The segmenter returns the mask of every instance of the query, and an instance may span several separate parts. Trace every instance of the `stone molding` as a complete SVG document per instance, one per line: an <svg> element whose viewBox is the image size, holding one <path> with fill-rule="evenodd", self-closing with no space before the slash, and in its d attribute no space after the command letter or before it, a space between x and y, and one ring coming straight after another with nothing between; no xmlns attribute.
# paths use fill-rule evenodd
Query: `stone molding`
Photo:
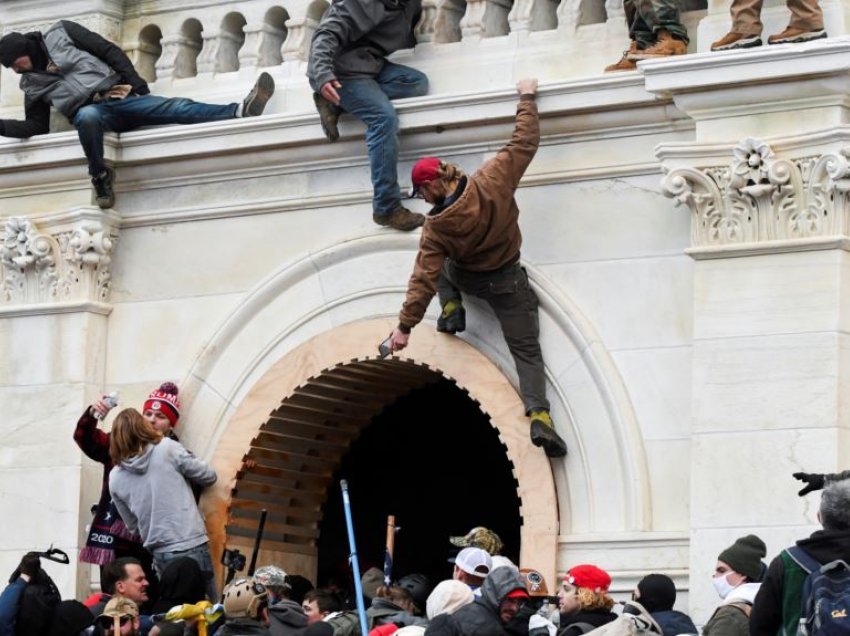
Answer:
<svg viewBox="0 0 850 636"><path fill-rule="evenodd" d="M732 151L732 161L727 165L702 168L685 167L669 170L661 182L662 193L692 210L691 242L694 248L729 246L752 248L752 244L773 244L799 250L800 243L815 238L814 246L833 246L834 241L823 242L824 238L850 235L850 148L843 148L837 152L794 158L779 157L763 139L745 138Z"/></svg>
<svg viewBox="0 0 850 636"><path fill-rule="evenodd" d="M73 303L94 303L99 305L108 301L111 283L111 268L112 254L118 233L113 223L93 218L91 214L79 214L75 220L46 229L40 229L33 220L23 216L6 217L4 224L0 254L1 280L0 293L0 309L9 306Z"/></svg>

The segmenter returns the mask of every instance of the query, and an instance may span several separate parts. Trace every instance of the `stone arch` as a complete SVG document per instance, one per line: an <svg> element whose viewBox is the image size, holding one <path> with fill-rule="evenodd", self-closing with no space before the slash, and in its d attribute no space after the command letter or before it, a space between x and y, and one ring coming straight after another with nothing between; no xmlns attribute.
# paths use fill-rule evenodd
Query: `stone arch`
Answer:
<svg viewBox="0 0 850 636"><path fill-rule="evenodd" d="M139 47L138 58L135 63L140 76L148 82L153 82L157 80L156 64L162 53L162 47L161 42L163 35L158 25L150 24L142 28L139 34Z"/></svg>
<svg viewBox="0 0 850 636"><path fill-rule="evenodd" d="M245 35L244 28L248 22L240 12L230 12L222 19L219 36L219 45L215 62L215 72L230 72L239 70L239 52L245 41Z"/></svg>
<svg viewBox="0 0 850 636"><path fill-rule="evenodd" d="M183 22L180 31L180 39L178 51L175 60L173 75L176 78L182 78L195 77L198 71L197 66L197 59L203 47L203 39L202 37L203 27L200 21L194 18L189 18Z"/></svg>
<svg viewBox="0 0 850 636"><path fill-rule="evenodd" d="M183 384L187 408L186 443L200 455L213 461L222 478L213 495L205 499L212 534L222 541L232 481L253 438L280 402L310 377L341 362L372 357L377 343L392 329L418 243L416 236L379 234L353 238L287 263L257 285L219 328L195 362ZM569 298L533 266L526 264L531 282L540 297L541 336L553 417L571 452L566 461L552 461L548 479L557 491L558 511L542 505L538 515L530 513L533 500L522 493L530 486L520 483L525 531L539 533L543 545L555 540L558 532L576 534L651 531L651 500L643 441L629 397L613 361L593 327ZM461 385L485 406L489 392L510 390L517 402L515 410L489 412L497 428L527 426L517 394L515 370L494 318L479 303L468 302L468 329L463 339L440 335L432 328L437 316L432 311L415 331L405 357L457 379L461 374L450 366L451 359L474 359L481 372ZM541 464L538 450L528 444L525 427L508 453L519 475ZM287 368L296 370L286 383L272 382L285 359ZM357 330L355 339L340 337L351 329Z"/></svg>
<svg viewBox="0 0 850 636"><path fill-rule="evenodd" d="M274 6L267 11L263 20L263 37L261 41L259 56L259 66L264 67L280 65L283 61L282 47L287 35L287 29L286 24L290 17L286 10L278 6Z"/></svg>

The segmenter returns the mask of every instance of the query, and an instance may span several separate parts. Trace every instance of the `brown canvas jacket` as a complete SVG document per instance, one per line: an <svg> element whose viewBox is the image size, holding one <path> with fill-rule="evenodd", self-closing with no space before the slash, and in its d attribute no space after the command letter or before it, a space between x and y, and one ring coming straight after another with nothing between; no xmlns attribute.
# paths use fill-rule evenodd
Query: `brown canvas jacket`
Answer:
<svg viewBox="0 0 850 636"><path fill-rule="evenodd" d="M444 260L449 257L462 269L473 271L492 271L519 260L522 238L518 223L519 210L514 199L514 193L522 176L536 153L540 137L537 103L532 95L522 96L517 108L515 129L510 141L491 159L469 178L466 188L455 202L437 215L427 217L420 240L420 245L399 320L401 326L408 329L419 323L436 291L436 286Z"/></svg>

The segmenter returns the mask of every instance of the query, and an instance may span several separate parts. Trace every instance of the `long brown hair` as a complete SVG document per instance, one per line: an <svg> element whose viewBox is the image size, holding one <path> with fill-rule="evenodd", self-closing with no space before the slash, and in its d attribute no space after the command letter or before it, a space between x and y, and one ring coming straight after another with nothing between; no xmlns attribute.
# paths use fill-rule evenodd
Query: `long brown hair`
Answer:
<svg viewBox="0 0 850 636"><path fill-rule="evenodd" d="M115 419L110 435L110 455L114 465L118 465L122 461L139 455L144 451L148 444L158 444L162 438L162 434L154 429L151 423L145 419L138 411L132 408L127 408L120 412Z"/></svg>

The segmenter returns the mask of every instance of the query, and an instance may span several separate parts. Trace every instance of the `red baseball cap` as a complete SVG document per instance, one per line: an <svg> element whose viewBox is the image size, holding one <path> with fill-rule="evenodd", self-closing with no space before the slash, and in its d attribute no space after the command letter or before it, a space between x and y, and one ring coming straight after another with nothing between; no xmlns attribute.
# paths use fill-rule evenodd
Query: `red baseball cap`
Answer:
<svg viewBox="0 0 850 636"><path fill-rule="evenodd" d="M441 160L435 157L425 157L416 162L411 173L411 179L413 187L408 196L413 197L417 195L420 187L425 183L435 180L437 178Z"/></svg>
<svg viewBox="0 0 850 636"><path fill-rule="evenodd" d="M525 589L521 588L517 588L506 595L506 598L514 599L518 598L529 599L529 594Z"/></svg>
<svg viewBox="0 0 850 636"><path fill-rule="evenodd" d="M609 574L596 566L588 564L583 564L574 567L568 570L564 578L564 582L575 586L589 589L594 591L598 590L607 591L611 583L611 578Z"/></svg>

